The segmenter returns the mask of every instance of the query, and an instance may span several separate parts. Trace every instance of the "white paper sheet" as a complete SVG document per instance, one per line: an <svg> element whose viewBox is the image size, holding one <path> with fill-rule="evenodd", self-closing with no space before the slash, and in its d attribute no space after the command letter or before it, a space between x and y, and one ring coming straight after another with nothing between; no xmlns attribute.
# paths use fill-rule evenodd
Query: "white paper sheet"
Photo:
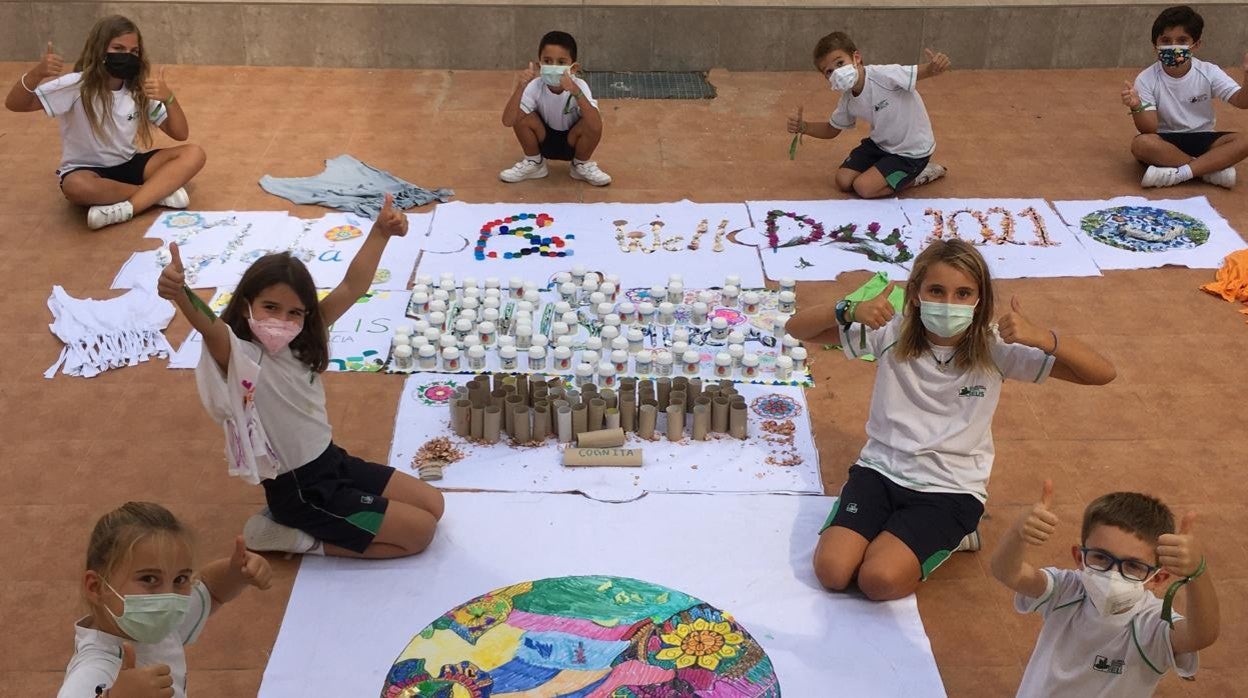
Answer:
<svg viewBox="0 0 1248 698"><path fill-rule="evenodd" d="M845 200L781 201L751 201L747 203L753 224L752 230L739 236L739 241L757 246L768 278L775 280L790 278L797 280L832 280L843 272L856 270L883 271L895 279L906 279L912 257L920 252L908 227L908 221L897 201L891 199L867 201ZM856 231L841 231L856 241L833 242L843 226L856 225ZM884 243L895 229L905 250ZM806 244L784 246L792 241L813 236L818 239ZM769 239L768 228L774 228L777 246L772 249ZM872 224L878 224L877 241L869 234ZM866 252L881 258L873 261Z"/></svg>
<svg viewBox="0 0 1248 698"><path fill-rule="evenodd" d="M575 265L620 274L623 287L646 287L666 281L669 273L683 273L686 287L719 287L728 273L740 275L744 287L761 287L764 281L755 249L733 243L729 237L749 229L749 213L742 203L701 204L684 201L660 204L472 204L457 202L439 205L420 265L420 273L435 276L447 271L459 276L507 278L521 270L526 277L546 279ZM512 231L517 227L533 229L520 235L540 235L540 240L527 240ZM533 214L533 219L505 220L521 214ZM511 258L505 256L526 249L530 252Z"/></svg>
<svg viewBox="0 0 1248 698"><path fill-rule="evenodd" d="M401 321L410 295L407 291L373 290L359 300L330 328L330 359L329 370L370 372L381 371L387 359L395 325ZM169 369L193 369L198 365L202 348L202 335L193 329L187 338L170 359ZM228 303L232 293L223 289L213 297L208 305L219 314ZM319 290L318 295L322 299L328 294L329 290Z"/></svg>
<svg viewBox="0 0 1248 698"><path fill-rule="evenodd" d="M1087 250L1044 199L905 199L898 201L909 219L919 251L939 235L947 239L956 236L974 244L986 260L993 278L1014 278L1100 276L1100 271Z"/></svg>
<svg viewBox="0 0 1248 698"><path fill-rule="evenodd" d="M644 464L640 467L566 467L561 464L560 446L553 437L542 447L512 447L505 439L496 445L472 444L454 435L449 423L449 397L456 386L467 384L466 377L418 373L407 378L398 411L389 465L412 474L412 459L421 446L430 439L446 435L468 455L462 460L445 467L440 487L499 491L556 492L579 491L602 501L628 501L648 492L753 492L822 493L817 450L814 446L808 410L801 388L736 385L749 406L748 438L742 442L724 434L714 434L709 441L697 442L689 437L692 415L686 415L685 439L676 445L663 438L650 443L631 434L627 447L643 448ZM790 421L795 431L789 439L764 431L765 414L775 421ZM666 415L659 416L656 434L665 433ZM776 464L798 459L802 462L792 465Z"/></svg>
<svg viewBox="0 0 1248 698"><path fill-rule="evenodd" d="M823 497L653 494L633 503L608 505L573 495L450 493L436 540L422 555L399 560L374 561L304 556L259 693L262 698L303 698L307 696L378 696L391 665L416 634L438 616L480 594L507 585L557 576L595 574L637 578L681 591L729 613L762 645L774 666L783 695L804 698L833 695L920 698L946 695L913 597L879 604L850 594L830 594L819 587L810 564L817 533L834 500Z"/></svg>
<svg viewBox="0 0 1248 698"><path fill-rule="evenodd" d="M1219 268L1227 254L1245 247L1244 240L1203 196L1179 200L1150 200L1140 197L1121 197L1105 201L1058 201L1053 205L1069 225L1079 233L1081 241L1101 270L1114 270L1152 268L1170 265L1214 269Z"/></svg>

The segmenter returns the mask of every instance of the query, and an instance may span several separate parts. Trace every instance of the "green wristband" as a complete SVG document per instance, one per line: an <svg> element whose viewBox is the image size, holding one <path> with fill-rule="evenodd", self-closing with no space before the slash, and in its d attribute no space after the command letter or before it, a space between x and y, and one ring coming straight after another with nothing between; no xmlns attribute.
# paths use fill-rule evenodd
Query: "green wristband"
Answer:
<svg viewBox="0 0 1248 698"><path fill-rule="evenodd" d="M1206 561L1203 556L1196 571L1191 575L1175 581L1170 585L1165 594L1161 614L1162 620L1173 627L1173 604L1174 598L1180 588L1203 574L1206 570Z"/></svg>

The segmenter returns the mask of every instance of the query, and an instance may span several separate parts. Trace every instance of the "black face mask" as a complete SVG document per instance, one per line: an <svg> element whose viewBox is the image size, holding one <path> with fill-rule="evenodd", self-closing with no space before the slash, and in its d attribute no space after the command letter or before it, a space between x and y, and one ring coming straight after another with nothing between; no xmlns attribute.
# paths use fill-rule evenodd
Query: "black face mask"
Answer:
<svg viewBox="0 0 1248 698"><path fill-rule="evenodd" d="M142 65L140 56L129 53L110 52L105 54L104 63L106 71L113 77L124 80L131 80L138 76Z"/></svg>

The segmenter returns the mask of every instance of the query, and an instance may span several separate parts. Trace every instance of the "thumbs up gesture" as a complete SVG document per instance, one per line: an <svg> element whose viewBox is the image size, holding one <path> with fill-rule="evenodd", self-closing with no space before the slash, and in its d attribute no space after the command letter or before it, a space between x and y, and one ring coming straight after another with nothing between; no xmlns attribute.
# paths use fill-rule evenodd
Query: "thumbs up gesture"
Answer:
<svg viewBox="0 0 1248 698"><path fill-rule="evenodd" d="M1045 480L1040 500L1020 518L1016 526L1017 533L1029 544L1038 546L1044 544L1055 531L1059 521L1057 515L1050 510L1053 493L1053 484L1051 480Z"/></svg>
<svg viewBox="0 0 1248 698"><path fill-rule="evenodd" d="M924 49L929 62L929 73L933 76L941 74L948 71L951 67L951 62L947 55L942 52L934 52L930 49Z"/></svg>
<svg viewBox="0 0 1248 698"><path fill-rule="evenodd" d="M1122 101L1123 105L1131 109L1138 109L1141 104L1141 101L1132 83L1128 82L1124 82L1124 88L1121 93Z"/></svg>
<svg viewBox="0 0 1248 698"><path fill-rule="evenodd" d="M106 695L115 698L170 698L174 695L173 680L169 666L163 664L136 668L135 649L127 642L122 645L122 665L116 680Z"/></svg>
<svg viewBox="0 0 1248 698"><path fill-rule="evenodd" d="M48 41L46 47L45 53L36 69L40 80L60 76L64 68L64 63L62 57L56 53L52 42Z"/></svg>
<svg viewBox="0 0 1248 698"><path fill-rule="evenodd" d="M539 69L536 63L530 61L527 65L526 69L521 71L519 75L522 86L526 85L539 76Z"/></svg>
<svg viewBox="0 0 1248 698"><path fill-rule="evenodd" d="M996 323L999 336L1004 343L1011 344L1019 344L1047 350L1052 342L1049 332L1042 329L1025 318L1022 314L1021 301L1014 295L1011 299L1010 311L999 317Z"/></svg>
<svg viewBox="0 0 1248 698"><path fill-rule="evenodd" d="M266 590L271 587L272 570L267 560L261 556L247 550L243 535L237 535L235 542L235 547L229 563L230 569L252 586L262 590Z"/></svg>
<svg viewBox="0 0 1248 698"><path fill-rule="evenodd" d="M853 309L853 317L848 319L859 323L873 330L882 327L892 320L896 312L889 298L896 287L898 282L893 281L877 296L869 300L860 303Z"/></svg>
<svg viewBox="0 0 1248 698"><path fill-rule="evenodd" d="M408 219L402 212L393 207L393 195L386 193L383 206L374 223L372 230L386 237L403 236L408 232Z"/></svg>
<svg viewBox="0 0 1248 698"><path fill-rule="evenodd" d="M1159 563L1166 570L1180 577L1189 577L1196 573L1204 557L1200 544L1194 534L1195 512L1188 512L1181 520L1178 533L1164 534L1158 537L1157 552Z"/></svg>
<svg viewBox="0 0 1248 698"><path fill-rule="evenodd" d="M803 106L798 106L795 111L790 114L787 121L787 132L796 134L805 132L803 117Z"/></svg>
<svg viewBox="0 0 1248 698"><path fill-rule="evenodd" d="M157 283L157 291L159 296L167 300L174 301L182 295L185 282L185 272L178 248L177 243L169 243L169 251L172 259L163 269Z"/></svg>
<svg viewBox="0 0 1248 698"><path fill-rule="evenodd" d="M150 74L143 86L145 95L151 100L164 102L168 100L172 93L166 82L166 69L162 66L154 76Z"/></svg>

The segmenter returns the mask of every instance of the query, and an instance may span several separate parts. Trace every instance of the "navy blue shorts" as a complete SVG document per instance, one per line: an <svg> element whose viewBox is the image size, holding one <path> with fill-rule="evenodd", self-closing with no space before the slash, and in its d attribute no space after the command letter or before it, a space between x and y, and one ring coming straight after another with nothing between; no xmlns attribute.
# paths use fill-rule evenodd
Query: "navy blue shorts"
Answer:
<svg viewBox="0 0 1248 698"><path fill-rule="evenodd" d="M1198 157L1209 151L1217 139L1232 132L1222 131L1215 132L1190 132L1158 133L1157 135L1167 142L1177 147L1186 154L1192 157Z"/></svg>
<svg viewBox="0 0 1248 698"><path fill-rule="evenodd" d="M930 157L918 158L910 158L890 153L882 149L871 138L864 138L859 145L853 149L840 167L862 173L874 166L880 172L886 183L896 192L907 186L921 174L929 162Z"/></svg>
<svg viewBox="0 0 1248 698"><path fill-rule="evenodd" d="M545 159L569 161L575 158L575 150L568 140L569 131L563 131L552 129L543 120L546 135L539 145L539 152Z"/></svg>
<svg viewBox="0 0 1248 698"><path fill-rule="evenodd" d="M60 175L60 181L63 182L65 177L72 172L83 171L93 172L103 178L137 186L144 184L144 173L147 162L161 149L155 149L150 151L138 153L128 161L118 165L107 167L79 167L68 170Z"/></svg>

